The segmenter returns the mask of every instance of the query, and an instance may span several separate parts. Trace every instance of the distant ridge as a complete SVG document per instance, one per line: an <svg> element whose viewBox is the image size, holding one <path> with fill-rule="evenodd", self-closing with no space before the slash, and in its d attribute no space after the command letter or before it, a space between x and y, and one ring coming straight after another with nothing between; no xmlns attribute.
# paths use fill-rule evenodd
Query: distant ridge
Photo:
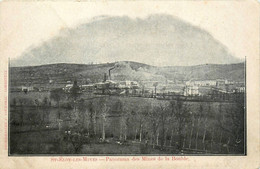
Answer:
<svg viewBox="0 0 260 169"><path fill-rule="evenodd" d="M30 83L32 84L43 83L49 83L49 80L53 80L58 83L63 83L67 81L80 80L83 84L87 79L91 82L98 82L102 81L104 77L104 73L108 74L108 70L116 65L116 68L111 71L112 76L112 80L129 80L144 81L148 80L152 81L179 80L183 81L194 79L200 80L219 79L226 79L243 82L244 80L245 76L245 67L244 63L230 64L209 64L193 66L178 66L158 67L140 63L136 62L125 61L123 62L118 62L102 64L94 64L90 65L82 64L70 64L64 63L43 65L39 66L17 67L11 67L11 86L17 86Z"/></svg>

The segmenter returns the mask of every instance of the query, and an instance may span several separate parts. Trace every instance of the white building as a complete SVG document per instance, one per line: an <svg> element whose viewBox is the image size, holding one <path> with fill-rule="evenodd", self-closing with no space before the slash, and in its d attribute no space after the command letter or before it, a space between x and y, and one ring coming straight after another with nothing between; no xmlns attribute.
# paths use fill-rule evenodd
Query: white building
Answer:
<svg viewBox="0 0 260 169"><path fill-rule="evenodd" d="M199 94L199 87L197 86L186 86L184 89L184 96L198 96Z"/></svg>
<svg viewBox="0 0 260 169"><path fill-rule="evenodd" d="M187 81L186 84L188 86L216 86L217 85L217 81L215 80L194 80L190 81Z"/></svg>
<svg viewBox="0 0 260 169"><path fill-rule="evenodd" d="M235 90L236 92L243 93L245 92L245 87L236 87Z"/></svg>
<svg viewBox="0 0 260 169"><path fill-rule="evenodd" d="M30 87L22 86L22 91L29 91L27 92L32 91L34 90L34 87L30 86L28 86Z"/></svg>
<svg viewBox="0 0 260 169"><path fill-rule="evenodd" d="M73 87L73 84L68 84L62 89L67 92Z"/></svg>
<svg viewBox="0 0 260 169"><path fill-rule="evenodd" d="M90 84L86 85L82 85L80 86L83 91L89 91L94 90L95 86L93 84Z"/></svg>
<svg viewBox="0 0 260 169"><path fill-rule="evenodd" d="M128 89L133 88L135 89L140 87L139 86L138 82L134 81L123 81L119 82L119 88L130 88Z"/></svg>

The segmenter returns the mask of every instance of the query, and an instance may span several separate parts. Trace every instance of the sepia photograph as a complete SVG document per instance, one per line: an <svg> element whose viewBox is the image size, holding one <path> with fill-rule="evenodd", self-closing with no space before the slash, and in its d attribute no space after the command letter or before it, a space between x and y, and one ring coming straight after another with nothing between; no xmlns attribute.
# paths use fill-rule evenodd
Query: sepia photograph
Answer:
<svg viewBox="0 0 260 169"><path fill-rule="evenodd" d="M163 155L246 155L247 140L246 133L246 55L236 56L229 48L202 27L194 25L174 15L165 13L152 13L144 17L101 15L94 16L87 21L72 27L63 28L50 38L38 44L32 44L17 57L9 59L9 155L112 155L146 155L150 156Z"/></svg>
<svg viewBox="0 0 260 169"><path fill-rule="evenodd" d="M260 102L259 35L260 31L259 2L254 0L211 0L195 1L191 0L143 1L91 1L78 0L56 1L17 1L3 0L0 4L0 167L7 169L24 168L60 168L64 169L87 168L114 169L118 168L131 169L191 169L211 169L220 168L251 169L259 168L260 142Z"/></svg>

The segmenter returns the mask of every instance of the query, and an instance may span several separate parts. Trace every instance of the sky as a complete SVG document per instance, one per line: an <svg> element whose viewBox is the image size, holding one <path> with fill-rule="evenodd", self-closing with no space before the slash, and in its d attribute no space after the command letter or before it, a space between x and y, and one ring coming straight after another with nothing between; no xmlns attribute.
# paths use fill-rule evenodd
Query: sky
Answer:
<svg viewBox="0 0 260 169"><path fill-rule="evenodd" d="M155 1L145 2L147 1L129 1L123 2L115 1L111 2L105 1L101 2L25 2L2 2L0 8L0 21L1 43L0 48L2 56L17 59L27 50L38 46L57 35L63 30L67 28L74 28L78 25L90 22L95 18L105 15L114 16L127 16L131 18L145 18L152 14L164 14L171 15L191 24L199 27L208 32L218 41L225 46L232 55L242 60L246 56L250 57L254 55L255 45L258 39L253 37L259 27L258 22L259 18L254 14L258 12L258 6L256 1L225 1L200 1L196 2L192 1L176 1L172 2L168 1L161 2Z"/></svg>

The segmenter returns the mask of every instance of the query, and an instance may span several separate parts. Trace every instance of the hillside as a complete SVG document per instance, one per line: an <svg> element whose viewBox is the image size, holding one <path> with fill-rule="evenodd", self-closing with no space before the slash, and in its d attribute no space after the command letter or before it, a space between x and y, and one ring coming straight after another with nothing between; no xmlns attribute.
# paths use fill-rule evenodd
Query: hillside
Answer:
<svg viewBox="0 0 260 169"><path fill-rule="evenodd" d="M182 80L187 80L196 79L201 80L222 79L227 79L237 81L244 81L245 75L245 67L244 63L240 63L236 64L207 64L194 66L178 67L164 67L160 69L160 73L166 75L164 76L170 79L174 78Z"/></svg>
<svg viewBox="0 0 260 169"><path fill-rule="evenodd" d="M120 62L101 64L94 64L90 65L82 64L64 64L66 63L37 66L23 67L10 67L11 86L18 86L28 84L32 84L45 85L49 84L50 80L57 84L63 84L69 81L77 80L80 84L99 82L104 79L104 73L108 74L108 69L115 67L111 72L111 80L133 80L141 82L142 81L161 81L170 80L174 81L179 80L181 81L186 80L196 79L200 80L213 79L227 79L237 81L243 81L245 72L244 71L244 63L232 64L223 64L215 65L211 64L194 66L184 66L180 67L176 66L166 67L158 67L140 63L136 62L132 62L124 61L125 62Z"/></svg>

